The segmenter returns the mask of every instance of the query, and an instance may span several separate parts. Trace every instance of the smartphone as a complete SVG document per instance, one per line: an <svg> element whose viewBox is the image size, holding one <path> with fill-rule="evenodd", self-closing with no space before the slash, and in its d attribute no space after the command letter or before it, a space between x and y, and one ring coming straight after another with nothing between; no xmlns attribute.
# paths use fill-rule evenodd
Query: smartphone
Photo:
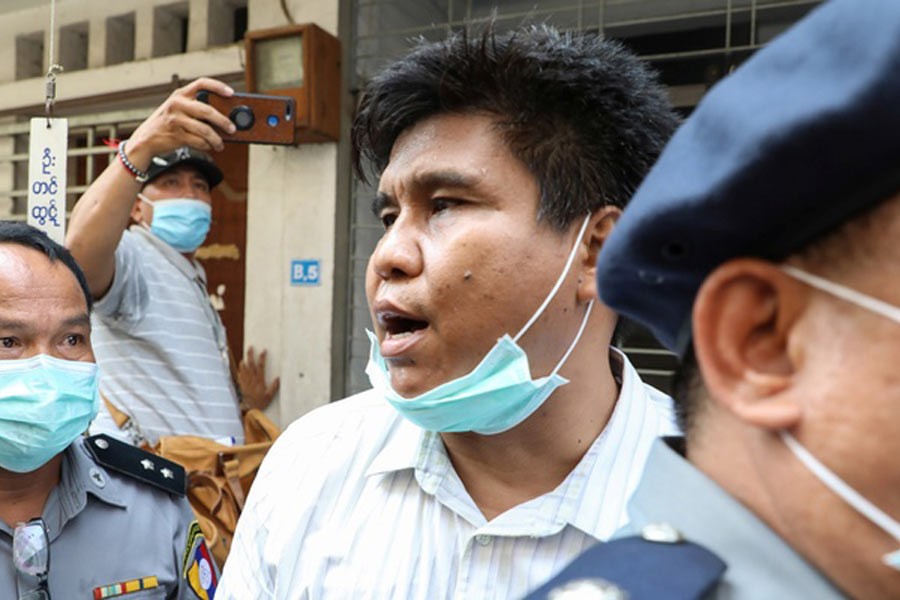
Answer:
<svg viewBox="0 0 900 600"><path fill-rule="evenodd" d="M292 97L242 93L236 93L230 97L225 97L206 90L200 90L196 96L197 100L208 104L230 119L237 129L234 134L219 131L224 142L233 142L290 145L295 144L295 101Z"/></svg>

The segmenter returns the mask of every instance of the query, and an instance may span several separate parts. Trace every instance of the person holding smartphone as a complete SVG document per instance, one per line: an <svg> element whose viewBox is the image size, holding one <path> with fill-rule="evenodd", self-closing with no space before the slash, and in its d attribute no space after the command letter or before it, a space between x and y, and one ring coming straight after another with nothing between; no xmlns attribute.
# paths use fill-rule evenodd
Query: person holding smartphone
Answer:
<svg viewBox="0 0 900 600"><path fill-rule="evenodd" d="M224 115L195 98L202 89L228 98L235 93L227 84L208 78L201 78L173 92L117 149L117 159L95 180L76 205L71 218L66 244L83 269L97 307L93 319L96 356L104 372L100 390L111 404L131 419L129 441L154 443L162 435L194 435L243 443L239 394L232 381L225 329L208 299L205 272L193 255L208 233L212 215L211 191L224 177L207 152L223 149L222 133L234 133L235 125ZM251 386L259 392L248 399L249 407L265 407L279 386L276 379L271 386ZM93 429L113 433L119 429L104 412Z"/></svg>

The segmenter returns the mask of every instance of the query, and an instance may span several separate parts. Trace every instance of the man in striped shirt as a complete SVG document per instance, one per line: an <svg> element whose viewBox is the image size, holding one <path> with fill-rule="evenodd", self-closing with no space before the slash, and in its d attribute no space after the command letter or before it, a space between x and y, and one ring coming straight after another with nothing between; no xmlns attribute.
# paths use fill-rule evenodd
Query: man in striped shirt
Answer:
<svg viewBox="0 0 900 600"><path fill-rule="evenodd" d="M192 255L205 238L211 221L211 190L224 176L209 156L197 150L220 150L223 143L218 130L234 131L229 119L195 98L200 89L226 95L233 93L226 85L212 79L200 79L174 92L118 149L118 157L87 190L74 209L66 243L83 269L96 302L93 318L95 355L102 370L101 389L109 403L129 416L135 428L129 442L154 441L162 435L197 435L231 443L243 443L243 433L238 397L232 381L225 329L208 298L204 270ZM92 430L121 435L104 409Z"/></svg>
<svg viewBox="0 0 900 600"><path fill-rule="evenodd" d="M454 33L446 41L423 44L370 80L352 130L358 173L370 164L381 178L373 210L386 229L369 262L366 288L374 326L368 373L374 389L303 416L281 436L259 473L237 530L218 598L514 598L530 591L587 547L615 532L655 435L672 430L669 399L642 383L624 355L609 348L617 315L597 303L594 273L597 254L620 212L674 128L676 120L656 79L624 47L593 35L561 34L547 26L500 34L487 28L480 37Z"/></svg>

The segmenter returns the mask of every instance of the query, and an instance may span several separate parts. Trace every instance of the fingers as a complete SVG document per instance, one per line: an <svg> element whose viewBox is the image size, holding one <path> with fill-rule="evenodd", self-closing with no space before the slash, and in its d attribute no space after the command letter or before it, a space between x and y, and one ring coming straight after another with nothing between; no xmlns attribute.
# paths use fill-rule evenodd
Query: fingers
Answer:
<svg viewBox="0 0 900 600"><path fill-rule="evenodd" d="M224 145L219 131L234 132L235 128L229 119L207 104L196 100L196 93L201 89L207 89L227 97L234 93L230 87L219 81L208 78L200 78L172 93L135 131L129 141L129 151L136 151L145 163L151 156L163 154L183 145L187 145L203 151L224 149Z"/></svg>
<svg viewBox="0 0 900 600"><path fill-rule="evenodd" d="M234 94L234 90L229 86L220 81L206 77L201 77L182 87L172 94L179 94L192 99L196 97L196 93L201 90L206 90L224 96L229 97Z"/></svg>
<svg viewBox="0 0 900 600"><path fill-rule="evenodd" d="M280 387L280 378L276 377L271 383L268 387L266 391L266 397L271 400L277 392Z"/></svg>
<svg viewBox="0 0 900 600"><path fill-rule="evenodd" d="M188 117L184 115L176 115L173 119L171 125L173 129L180 128L183 133L177 137L187 145L202 150L214 149L219 151L224 148L224 143L220 135L208 124Z"/></svg>

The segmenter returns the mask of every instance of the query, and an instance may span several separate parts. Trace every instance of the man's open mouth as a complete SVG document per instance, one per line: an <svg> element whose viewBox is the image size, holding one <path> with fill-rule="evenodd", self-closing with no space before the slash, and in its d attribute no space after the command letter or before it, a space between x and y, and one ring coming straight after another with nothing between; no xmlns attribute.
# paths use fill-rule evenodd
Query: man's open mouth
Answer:
<svg viewBox="0 0 900 600"><path fill-rule="evenodd" d="M385 339L400 339L411 336L415 332L428 327L428 322L407 316L388 313L382 313L378 315L378 321L385 332Z"/></svg>

